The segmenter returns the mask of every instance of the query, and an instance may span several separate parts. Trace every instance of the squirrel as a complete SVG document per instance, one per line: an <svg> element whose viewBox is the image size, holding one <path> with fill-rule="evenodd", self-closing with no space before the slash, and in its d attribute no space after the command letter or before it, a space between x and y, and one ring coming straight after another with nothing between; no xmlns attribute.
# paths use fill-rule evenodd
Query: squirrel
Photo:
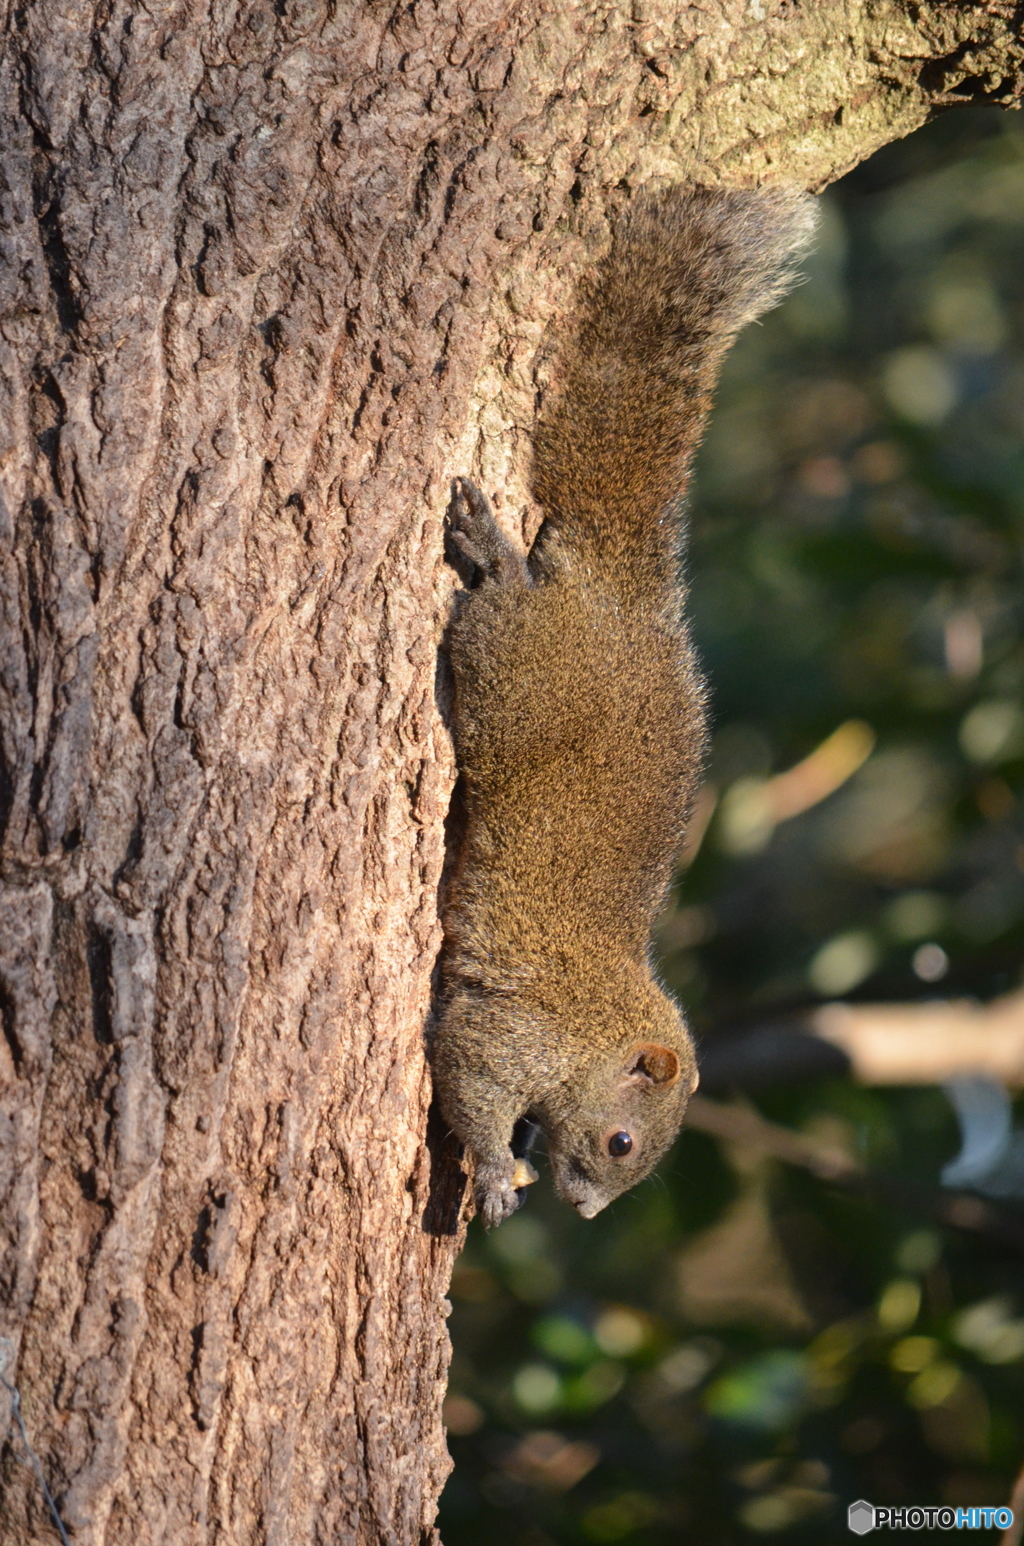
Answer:
<svg viewBox="0 0 1024 1546"><path fill-rule="evenodd" d="M790 190L730 191L690 187L637 196L618 225L611 248L581 295L576 322L556 357L558 390L534 437L534 490L545 519L526 557L499 529L487 498L465 477L454 481L446 531L450 556L471 582L448 630L456 756L464 791L465 833L445 917L444 991L431 1054L441 1113L473 1162L475 1204L487 1228L516 1210L532 1173L519 1142L525 1119L544 1130L556 1191L588 1220L648 1173L676 1136L698 1076L694 1048L683 1015L657 981L649 959L651 925L666 899L705 752L705 692L684 616L682 496L724 354L740 328L779 300L795 280L795 259L808 246L815 224L814 199Z"/></svg>

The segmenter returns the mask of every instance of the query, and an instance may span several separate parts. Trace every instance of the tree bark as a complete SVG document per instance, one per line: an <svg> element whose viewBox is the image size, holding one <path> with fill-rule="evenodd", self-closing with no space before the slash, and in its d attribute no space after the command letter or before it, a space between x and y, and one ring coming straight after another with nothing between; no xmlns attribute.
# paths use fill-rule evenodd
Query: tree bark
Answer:
<svg viewBox="0 0 1024 1546"><path fill-rule="evenodd" d="M441 557L449 476L472 473L513 533L530 528L529 433L559 315L632 189L655 180L822 185L956 99L1018 97L1024 53L1014 5L770 0L557 5L553 0L335 4L322 0L7 2L0 59L0 753L2 757L0 1243L0 1332L13 1341L25 1422L70 1533L87 1546L433 1542L436 1498L449 1468L439 1416L448 1351L443 1297L464 1214L461 1171L440 1142L426 1143L429 1081L423 1046L437 952L445 812L455 772L434 672L453 583ZM57 1539L14 1437L4 1458L0 1536L12 1546Z"/></svg>

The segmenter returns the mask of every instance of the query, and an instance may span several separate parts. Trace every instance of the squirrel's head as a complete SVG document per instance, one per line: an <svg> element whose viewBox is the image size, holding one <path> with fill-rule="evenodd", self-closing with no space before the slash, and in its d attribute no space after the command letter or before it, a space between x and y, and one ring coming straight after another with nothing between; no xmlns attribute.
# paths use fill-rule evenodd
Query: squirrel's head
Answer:
<svg viewBox="0 0 1024 1546"><path fill-rule="evenodd" d="M557 1111L539 1112L547 1133L549 1157L556 1189L584 1218L591 1219L613 1200L647 1176L677 1135L687 1103L697 1084L696 1061L689 1036L676 1008L665 1003L665 1038L620 1043L619 1047L592 1067L588 1078Z"/></svg>

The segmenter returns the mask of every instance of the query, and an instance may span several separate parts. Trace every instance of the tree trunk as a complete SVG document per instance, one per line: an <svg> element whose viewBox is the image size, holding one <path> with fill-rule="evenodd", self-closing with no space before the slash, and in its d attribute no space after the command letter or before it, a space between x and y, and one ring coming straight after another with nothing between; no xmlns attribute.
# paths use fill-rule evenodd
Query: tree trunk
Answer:
<svg viewBox="0 0 1024 1546"><path fill-rule="evenodd" d="M4 536L0 649L2 1066L0 1330L18 1350L6 1370L69 1532L86 1544L427 1543L448 1463L439 1416L448 1351L443 1297L464 1214L462 1174L442 1143L426 1144L429 1088L423 1041L441 932L437 906L453 760L434 683L452 585L440 538L450 475L472 473L513 533L537 520L528 493L529 434L553 331L576 276L590 266L629 190L656 179L741 183L782 179L817 188L958 97L1015 98L1024 58L1011 4L794 4L781 0L556 5L543 0L356 4L102 0L97 7L38 0L6 11L0 73L0 515ZM10 1546L56 1540L35 1477L12 1436L4 1459L0 1536Z"/></svg>

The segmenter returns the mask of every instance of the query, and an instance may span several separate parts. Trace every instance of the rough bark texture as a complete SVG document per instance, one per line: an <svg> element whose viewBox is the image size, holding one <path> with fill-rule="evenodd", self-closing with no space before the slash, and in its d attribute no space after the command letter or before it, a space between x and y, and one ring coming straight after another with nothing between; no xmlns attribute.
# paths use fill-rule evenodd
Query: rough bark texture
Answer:
<svg viewBox="0 0 1024 1546"><path fill-rule="evenodd" d="M449 475L472 473L513 531L530 522L528 440L552 323L630 189L653 180L826 182L958 96L1016 97L1023 65L1016 6L720 0L565 5L559 0L329 4L316 0L37 1L6 9L0 71L0 749L3 761L0 1333L13 1339L27 1425L73 1538L87 1544L427 1543L447 1462L439 1412L447 1358L443 1295L458 1239L461 1177L450 1156L425 1146L429 1085L423 1041L440 932L437 899L453 759L435 694L436 658L453 582L440 556ZM11 1546L56 1539L15 1442L4 1458L0 1537Z"/></svg>

